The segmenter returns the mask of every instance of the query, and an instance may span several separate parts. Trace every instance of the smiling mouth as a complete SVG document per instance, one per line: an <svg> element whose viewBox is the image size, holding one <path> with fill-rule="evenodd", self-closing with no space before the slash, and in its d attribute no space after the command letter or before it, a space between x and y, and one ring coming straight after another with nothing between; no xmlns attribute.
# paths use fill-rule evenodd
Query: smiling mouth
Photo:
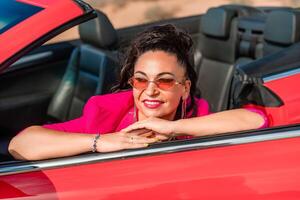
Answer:
<svg viewBox="0 0 300 200"><path fill-rule="evenodd" d="M163 103L162 101L154 100L144 100L143 102L144 106L148 108L153 109L160 107Z"/></svg>

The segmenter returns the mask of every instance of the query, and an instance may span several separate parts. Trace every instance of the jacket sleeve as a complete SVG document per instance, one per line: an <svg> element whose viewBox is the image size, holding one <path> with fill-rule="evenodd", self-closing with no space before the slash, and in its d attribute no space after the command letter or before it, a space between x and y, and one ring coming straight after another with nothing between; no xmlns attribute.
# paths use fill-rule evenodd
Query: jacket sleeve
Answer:
<svg viewBox="0 0 300 200"><path fill-rule="evenodd" d="M260 115L261 115L264 120L264 122L260 128L266 128L270 126L269 120L266 114L263 109L255 106L246 105L248 106L243 107L243 109L245 109L249 111L254 112ZM196 99L197 107L198 107L197 116L202 116L210 114L209 106L208 102L204 99Z"/></svg>
<svg viewBox="0 0 300 200"><path fill-rule="evenodd" d="M43 127L47 128L66 132L85 133L99 133L101 134L115 132L120 122L123 117L133 105L132 91L127 92L123 92L111 94L103 95L99 95L91 97L86 104L83 110L83 115L76 119L66 122L48 125L44 125Z"/></svg>
<svg viewBox="0 0 300 200"><path fill-rule="evenodd" d="M91 97L88 101L84 107L82 116L78 118L68 121L60 123L58 123L43 125L44 128L66 132L75 133L97 133L97 130L95 130L94 126L92 126L95 120L93 119L98 118L100 122L101 120L101 116L103 116L98 114L101 113L101 108L100 108L95 100L95 97Z"/></svg>
<svg viewBox="0 0 300 200"><path fill-rule="evenodd" d="M259 129L264 128L270 127L269 126L269 121L267 116L263 110L255 107L246 107L242 108L245 109L249 111L254 112L258 114L264 119L264 123L259 127Z"/></svg>

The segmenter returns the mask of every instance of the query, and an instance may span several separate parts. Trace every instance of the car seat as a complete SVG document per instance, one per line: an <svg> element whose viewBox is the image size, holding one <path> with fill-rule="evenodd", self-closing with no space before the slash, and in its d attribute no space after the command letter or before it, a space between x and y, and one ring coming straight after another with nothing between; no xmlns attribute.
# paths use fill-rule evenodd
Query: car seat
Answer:
<svg viewBox="0 0 300 200"><path fill-rule="evenodd" d="M277 10L271 11L268 15L264 29L263 48L263 57L255 61L248 64L239 66L235 72L232 83L232 89L230 97L230 108L241 106L248 103L253 103L260 105L272 107L280 105L276 99L265 94L268 89L262 86L268 79L267 77L273 74L277 74L285 72L289 68L296 68L299 64L299 60L297 52L299 52L300 30L299 22L300 18L300 11L289 9L284 9L282 10Z"/></svg>
<svg viewBox="0 0 300 200"><path fill-rule="evenodd" d="M244 33L240 33L241 37L240 48L240 53L242 59L245 54L247 55L248 62L244 62L243 64L248 63L256 59L272 54L292 45L300 40L300 29L299 23L300 18L299 11L294 10L286 8L282 8L271 11L265 16L260 16L241 18L239 21L239 29L251 29L252 33L249 35L250 31L244 31ZM243 28L246 26L248 28Z"/></svg>
<svg viewBox="0 0 300 200"><path fill-rule="evenodd" d="M296 10L289 10L276 10L269 13L266 23L264 37L264 43L263 52L264 56L274 53L292 45L300 41L300 12Z"/></svg>
<svg viewBox="0 0 300 200"><path fill-rule="evenodd" d="M109 92L111 87L116 80L116 71L118 68L116 52L114 48L118 41L118 36L116 31L106 15L100 11L96 11L98 17L79 26L79 32L82 43L73 51L66 70L61 82L48 107L48 114L51 121L63 121L73 119L80 116L85 102L92 96L96 94L103 94Z"/></svg>
<svg viewBox="0 0 300 200"><path fill-rule="evenodd" d="M237 27L237 18L240 16L246 16L256 12L256 9L250 7L242 6L228 5L209 9L201 18L200 27L201 31L199 39L198 48L202 55L201 62L195 61L195 66L198 77L197 87L201 92L201 97L205 98L209 102L211 111L214 112L224 110L226 109L228 104L227 102L229 94L229 87L231 83L232 75L237 57L237 44L238 40Z"/></svg>

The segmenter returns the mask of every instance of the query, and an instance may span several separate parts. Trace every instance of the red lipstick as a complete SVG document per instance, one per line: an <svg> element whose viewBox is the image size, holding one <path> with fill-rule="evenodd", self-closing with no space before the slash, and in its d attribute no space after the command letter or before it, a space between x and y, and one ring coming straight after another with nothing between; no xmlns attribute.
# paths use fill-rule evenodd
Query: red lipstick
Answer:
<svg viewBox="0 0 300 200"><path fill-rule="evenodd" d="M162 105L163 102L158 100L144 100L143 102L145 107L152 109L155 109Z"/></svg>

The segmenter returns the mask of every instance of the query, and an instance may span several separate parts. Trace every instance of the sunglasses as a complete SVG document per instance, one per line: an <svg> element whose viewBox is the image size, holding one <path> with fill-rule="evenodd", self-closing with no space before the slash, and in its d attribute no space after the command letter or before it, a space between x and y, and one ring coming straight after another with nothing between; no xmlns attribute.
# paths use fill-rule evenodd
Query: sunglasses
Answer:
<svg viewBox="0 0 300 200"><path fill-rule="evenodd" d="M151 81L145 78L135 77L133 77L129 79L128 83L134 88L139 90L143 90L147 89L148 85L152 82L157 86L157 88L161 89L162 90L168 90L172 89L175 85L182 84L184 83L182 82L180 82L172 78L159 78L152 81Z"/></svg>

